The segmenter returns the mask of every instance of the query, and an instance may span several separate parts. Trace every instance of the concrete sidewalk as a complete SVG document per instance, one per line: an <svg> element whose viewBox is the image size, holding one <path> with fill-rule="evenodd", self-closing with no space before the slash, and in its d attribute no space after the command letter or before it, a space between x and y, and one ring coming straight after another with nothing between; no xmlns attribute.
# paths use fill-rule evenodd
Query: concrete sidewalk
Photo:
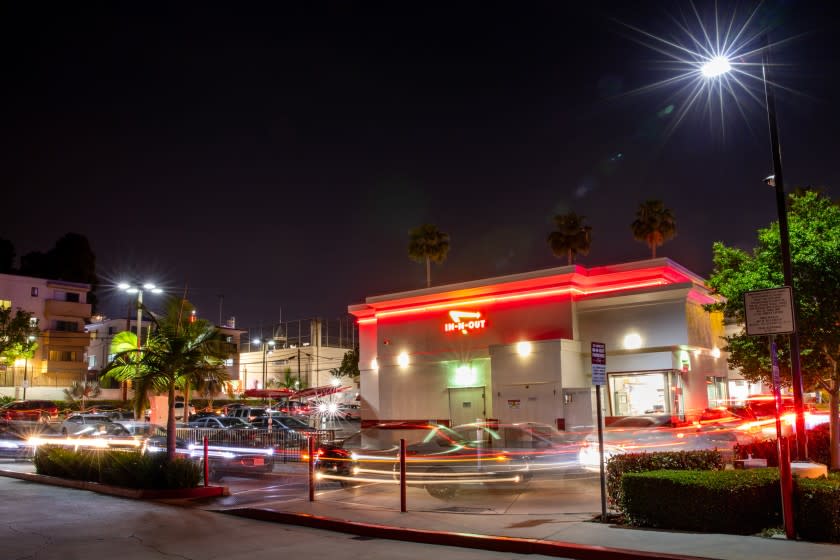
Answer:
<svg viewBox="0 0 840 560"><path fill-rule="evenodd" d="M226 510L226 513L269 521L330 529L365 536L376 536L454 546L470 546L490 550L562 556L572 558L602 558L614 560L629 558L665 558L694 557L739 560L757 558L768 560L799 558L811 560L836 560L840 555L840 545L824 544L764 537L632 529L575 518L567 519L543 515L489 515L454 513L404 512L343 504L339 502L310 502L302 500L288 503L281 508L247 508ZM392 534L394 529L403 531L401 536ZM211 504L205 503L202 507L212 509ZM471 540L459 536L473 536ZM555 546L543 546L545 542Z"/></svg>

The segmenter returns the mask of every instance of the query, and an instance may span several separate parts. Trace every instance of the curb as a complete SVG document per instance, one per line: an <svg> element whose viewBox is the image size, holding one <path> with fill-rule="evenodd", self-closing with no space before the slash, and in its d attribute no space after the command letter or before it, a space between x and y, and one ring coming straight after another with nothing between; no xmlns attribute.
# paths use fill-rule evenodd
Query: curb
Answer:
<svg viewBox="0 0 840 560"><path fill-rule="evenodd" d="M214 486L178 489L135 489L106 485L94 482L74 480L23 472L0 470L0 476L56 486L90 491L102 494L133 499L191 499L224 496L230 495L228 487L220 486Z"/></svg>
<svg viewBox="0 0 840 560"><path fill-rule="evenodd" d="M405 528L349 521L303 513L281 512L248 508L219 510L218 512L252 519L352 534L366 537L503 552L522 554L536 554L585 560L645 560L713 560L705 557L644 551L533 539Z"/></svg>

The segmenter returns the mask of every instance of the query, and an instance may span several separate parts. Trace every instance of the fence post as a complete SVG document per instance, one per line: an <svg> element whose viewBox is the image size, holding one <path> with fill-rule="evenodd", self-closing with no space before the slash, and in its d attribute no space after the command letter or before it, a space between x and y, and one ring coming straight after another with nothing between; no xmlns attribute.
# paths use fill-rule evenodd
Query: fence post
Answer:
<svg viewBox="0 0 840 560"><path fill-rule="evenodd" d="M204 469L204 485L206 488L209 484L209 464L208 460L209 452L209 446L208 437L205 435L203 438L203 447Z"/></svg>
<svg viewBox="0 0 840 560"><path fill-rule="evenodd" d="M310 502L314 501L315 491L314 460L315 462L315 438L311 436L307 438L308 440L308 498Z"/></svg>
<svg viewBox="0 0 840 560"><path fill-rule="evenodd" d="M399 469L400 469L400 502L401 512L406 512L406 485L407 487L406 478L406 440L401 437L400 442Z"/></svg>

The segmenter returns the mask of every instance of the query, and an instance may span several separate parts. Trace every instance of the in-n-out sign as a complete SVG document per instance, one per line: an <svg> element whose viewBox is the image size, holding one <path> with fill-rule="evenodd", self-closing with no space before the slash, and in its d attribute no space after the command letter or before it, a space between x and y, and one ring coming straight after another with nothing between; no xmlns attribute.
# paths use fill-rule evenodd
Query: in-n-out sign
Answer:
<svg viewBox="0 0 840 560"><path fill-rule="evenodd" d="M470 331L484 329L486 326L486 319L481 319L481 312L454 311L450 311L449 314L451 321L444 324L444 332L460 332L467 335Z"/></svg>

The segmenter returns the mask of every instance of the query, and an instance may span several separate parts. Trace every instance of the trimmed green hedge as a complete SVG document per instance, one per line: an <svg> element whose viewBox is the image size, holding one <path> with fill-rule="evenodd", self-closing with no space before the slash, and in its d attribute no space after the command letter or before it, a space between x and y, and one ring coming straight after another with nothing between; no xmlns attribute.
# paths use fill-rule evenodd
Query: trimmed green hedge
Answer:
<svg viewBox="0 0 840 560"><path fill-rule="evenodd" d="M634 525L670 529L740 534L753 534L767 528L776 527L782 525L778 471L774 469L761 469L718 471L687 471L665 470L642 473L626 473L622 478L622 497L620 506L629 522Z"/></svg>
<svg viewBox="0 0 840 560"><path fill-rule="evenodd" d="M721 453L715 450L699 450L697 451L663 452L645 453L631 453L615 455L610 458L606 465L607 488L608 500L612 507L619 507L622 500L622 477L624 473L636 473L666 469L675 470L722 470L724 465Z"/></svg>
<svg viewBox="0 0 840 560"><path fill-rule="evenodd" d="M163 453L143 454L137 451L125 451L90 449L75 450L62 447L43 445L37 449L34 461L37 473L56 477L93 482L130 488L145 489L176 489L197 487L202 475L200 467L197 463L184 459L179 459L169 462Z"/></svg>
<svg viewBox="0 0 840 560"><path fill-rule="evenodd" d="M812 479L795 478L795 522L797 532L800 538L813 541L824 541L840 543L840 473L832 473L828 478Z"/></svg>

